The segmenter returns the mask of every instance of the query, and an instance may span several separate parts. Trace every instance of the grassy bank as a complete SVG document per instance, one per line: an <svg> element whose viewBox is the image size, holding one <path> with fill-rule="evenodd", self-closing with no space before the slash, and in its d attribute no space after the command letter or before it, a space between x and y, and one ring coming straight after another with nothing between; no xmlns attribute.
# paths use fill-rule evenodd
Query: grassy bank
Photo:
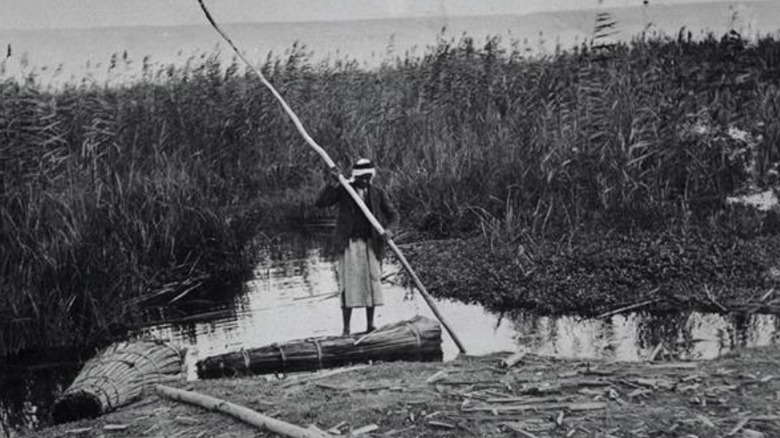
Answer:
<svg viewBox="0 0 780 438"><path fill-rule="evenodd" d="M732 34L698 41L683 38L640 40L628 45L596 44L543 57L525 58L516 45L487 40L440 41L421 56L389 61L380 70L367 72L350 63L311 64L300 50L264 63L263 70L303 120L313 137L344 166L360 155L372 157L383 167L380 177L400 206L406 227L439 237L486 231L501 240L557 238L602 229L631 233L673 226L682 232L702 226L730 230L746 218L725 204L727 195L776 185L780 158L780 42L768 37L752 43ZM321 160L309 150L268 92L242 66L205 55L182 66L148 67L136 83L108 86L85 82L52 91L30 79L0 81L0 215L2 219L0 287L8 292L0 298L0 354L67 343L88 344L110 337L146 317L143 305L155 296L162 304L190 290L213 288L246 272L252 261L245 248L256 224L314 217L312 197L322 181ZM751 236L776 232L776 222L768 215L755 216Z"/></svg>

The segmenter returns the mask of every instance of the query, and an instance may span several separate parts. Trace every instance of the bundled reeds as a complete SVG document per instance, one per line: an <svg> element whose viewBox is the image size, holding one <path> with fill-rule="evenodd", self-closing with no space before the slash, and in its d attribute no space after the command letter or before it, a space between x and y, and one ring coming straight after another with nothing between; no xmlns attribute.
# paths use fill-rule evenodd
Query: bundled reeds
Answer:
<svg viewBox="0 0 780 438"><path fill-rule="evenodd" d="M210 357L197 362L198 377L203 378L213 378L246 374L261 374L309 371L372 361L436 361L442 359L441 340L441 328L437 321L418 316L412 319L384 326L368 334L333 337L322 337L291 341L283 344L277 344Z"/></svg>
<svg viewBox="0 0 780 438"><path fill-rule="evenodd" d="M118 342L109 346L87 362L75 380L55 402L52 413L55 422L60 423L98 416L128 404L138 399L149 385L157 383L166 378L174 377L182 373L182 356L179 351L164 343L152 341Z"/></svg>

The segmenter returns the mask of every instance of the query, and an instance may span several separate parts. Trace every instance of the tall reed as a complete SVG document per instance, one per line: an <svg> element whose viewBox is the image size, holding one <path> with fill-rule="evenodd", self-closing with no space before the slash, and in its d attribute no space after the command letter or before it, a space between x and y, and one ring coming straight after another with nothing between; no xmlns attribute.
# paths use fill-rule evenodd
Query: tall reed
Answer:
<svg viewBox="0 0 780 438"><path fill-rule="evenodd" d="M388 60L379 70L365 71L349 60L312 64L302 46L264 62L262 69L299 115L314 138L345 166L359 155L373 157L381 167L380 176L402 209L405 225L443 236L482 230L540 238L594 226L646 228L711 220L723 207L725 197L744 187L765 187L776 182L780 135L780 43L769 36L750 43L735 33L701 40L661 37L604 45L584 45L545 56L527 57L516 42L441 38L422 55ZM70 342L87 343L111 336L117 328L141 320L144 312L137 304L164 286L205 275L217 282L245 271L249 263L243 247L251 237L253 224L313 215L312 198L322 182L321 164L259 81L233 59L225 63L218 55L205 54L182 65L148 66L134 82L107 86L84 80L53 91L36 83L33 76L22 82L4 78L0 84L0 215L2 219L0 287L11 292L0 295L0 353Z"/></svg>

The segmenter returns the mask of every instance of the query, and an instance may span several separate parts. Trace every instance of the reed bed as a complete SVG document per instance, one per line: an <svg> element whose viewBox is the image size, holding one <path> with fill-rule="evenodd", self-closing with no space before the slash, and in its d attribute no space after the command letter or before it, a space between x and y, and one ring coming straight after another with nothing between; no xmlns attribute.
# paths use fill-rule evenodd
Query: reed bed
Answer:
<svg viewBox="0 0 780 438"><path fill-rule="evenodd" d="M374 361L434 361L442 359L441 340L441 328L437 321L418 316L410 320L386 325L368 334L334 337L322 337L293 341L209 357L197 362L198 377L203 378L213 378L240 375L283 373L301 371L313 371L328 368Z"/></svg>
<svg viewBox="0 0 780 438"><path fill-rule="evenodd" d="M780 43L770 35L751 42L733 33L694 40L684 37L639 38L630 44L588 44L543 56L527 57L518 44L492 39L439 40L420 56L391 59L377 70L365 71L352 62L312 64L301 47L264 62L261 68L332 157L344 166L359 156L370 156L381 166L379 178L389 188L404 217L404 225L440 237L482 232L499 242L555 237L597 227L622 230L704 226L708 229L738 230L745 214L725 205L726 196L777 185L780 155ZM0 295L0 354L58 345L107 343L129 326L149 319L142 302L172 284L207 275L203 290L250 273L251 257L245 250L257 223L316 217L312 200L323 179L320 159L308 149L260 82L235 62L206 54L180 66L149 67L139 80L111 86L85 81L54 90L36 83L33 74L25 82L0 77L0 249L0 288L12 292ZM772 231L771 212L757 219L756 233ZM162 297L174 298L186 290L186 286Z"/></svg>
<svg viewBox="0 0 780 438"><path fill-rule="evenodd" d="M159 383L166 378L179 377L183 371L183 362L180 352L164 343L150 341L116 342L100 352L86 363L74 381L55 401L52 412L55 423L61 423L98 416L138 400L151 384Z"/></svg>

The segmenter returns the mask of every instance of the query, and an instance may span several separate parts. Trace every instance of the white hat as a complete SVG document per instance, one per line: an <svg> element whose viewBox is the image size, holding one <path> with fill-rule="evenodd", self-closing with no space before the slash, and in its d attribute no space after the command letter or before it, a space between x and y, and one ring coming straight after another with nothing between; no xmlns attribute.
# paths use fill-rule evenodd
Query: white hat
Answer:
<svg viewBox="0 0 780 438"><path fill-rule="evenodd" d="M363 175L369 175L374 176L376 172L375 166L371 160L365 158L361 158L356 161L352 168L351 176L354 178L355 177Z"/></svg>

